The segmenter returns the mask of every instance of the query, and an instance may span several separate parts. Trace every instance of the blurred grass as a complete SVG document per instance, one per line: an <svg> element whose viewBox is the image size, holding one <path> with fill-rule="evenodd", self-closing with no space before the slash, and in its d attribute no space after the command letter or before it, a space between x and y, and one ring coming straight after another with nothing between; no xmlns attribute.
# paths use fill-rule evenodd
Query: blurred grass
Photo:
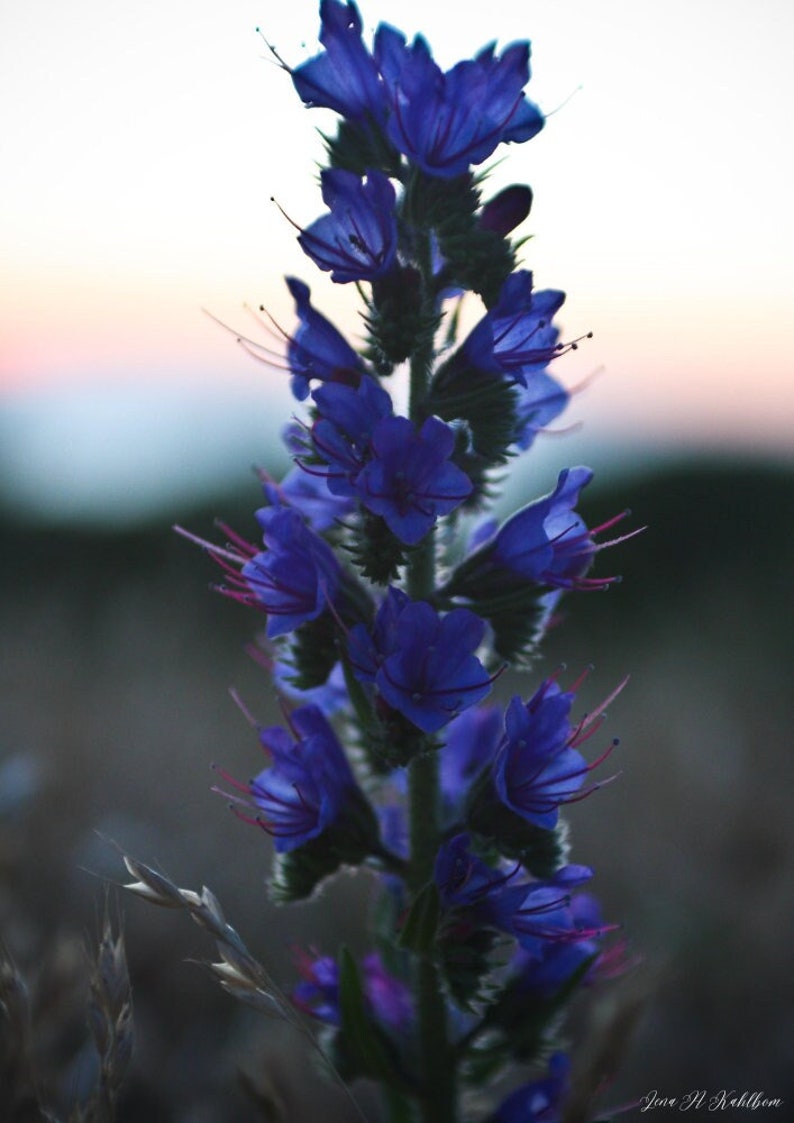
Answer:
<svg viewBox="0 0 794 1123"><path fill-rule="evenodd" d="M499 697L529 693L537 678L564 660L572 678L591 661L596 667L582 693L582 706L593 706L629 671L633 680L611 710L605 735L622 737L612 761L621 778L570 811L574 859L596 867L595 889L646 959L645 978L655 989L615 1092L628 1098L658 1087L672 1096L694 1087L760 1089L788 1100L792 1096L794 821L791 811L791 575L794 570L793 473L758 463L683 463L655 474L601 488L582 507L591 526L629 505L646 533L600 556L597 572L625 574L621 587L564 599L564 623L549 636L536 676L499 682ZM259 623L250 613L206 591L216 574L211 563L161 525L125 533L74 533L6 524L1 533L2 744L0 754L0 937L22 962L44 962L61 935L96 927L102 876L123 877L118 854L96 831L148 863L159 862L180 885L213 888L249 946L276 976L290 982L294 943L333 950L341 938L357 946L367 880L341 876L316 903L279 911L268 904L263 883L269 864L268 838L230 816L212 788L214 760L242 779L261 767L257 740L225 690L232 683L262 721L278 720L270 683L242 651ZM139 1045L126 1098L126 1119L232 1121L262 1118L237 1087L239 1063L307 1118L347 1119L350 1108L305 1073L313 1064L282 1029L240 1010L187 958L203 958L211 950L187 922L136 901L123 903ZM243 534L257 535L251 512L232 500L218 508ZM209 512L179 514L199 535L212 533Z"/></svg>

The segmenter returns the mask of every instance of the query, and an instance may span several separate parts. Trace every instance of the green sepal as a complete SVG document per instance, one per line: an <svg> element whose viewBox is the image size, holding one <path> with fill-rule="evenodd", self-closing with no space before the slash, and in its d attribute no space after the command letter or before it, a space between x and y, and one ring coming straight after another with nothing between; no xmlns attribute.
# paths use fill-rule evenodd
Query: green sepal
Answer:
<svg viewBox="0 0 794 1123"><path fill-rule="evenodd" d="M439 592L439 601L446 603L463 603L491 624L493 650L498 659L509 663L516 667L526 667L531 663L548 624L550 611L542 601L544 591L532 582L518 578L503 570L480 565L478 560L472 557L456 568L446 585Z"/></svg>
<svg viewBox="0 0 794 1123"><path fill-rule="evenodd" d="M516 267L515 251L510 240L490 230L482 229L479 224L480 194L477 177L467 173L451 179L427 176L417 171L408 183L403 202L402 213L408 224L424 231L434 231L445 267L436 281L437 290L453 286L468 289L481 296L486 306L490 308L496 303L505 280Z"/></svg>
<svg viewBox="0 0 794 1123"><path fill-rule="evenodd" d="M503 856L517 860L535 877L541 879L551 878L567 861L569 852L567 823L560 818L556 827L550 830L541 828L525 819L503 804L494 790L490 776L487 772L472 786L465 814L467 827L491 845Z"/></svg>
<svg viewBox="0 0 794 1123"><path fill-rule="evenodd" d="M409 911L398 939L398 946L419 955L426 955L431 951L435 943L440 914L440 900L437 884L430 880L417 895Z"/></svg>
<svg viewBox="0 0 794 1123"><path fill-rule="evenodd" d="M322 881L343 866L359 866L367 858L381 851L379 823L373 807L360 789L354 788L340 810L338 818L316 837L291 851L276 854L270 882L270 893L272 901L281 904L308 898Z"/></svg>
<svg viewBox="0 0 794 1123"><path fill-rule="evenodd" d="M399 570L407 561L408 549L391 531L386 523L381 517L364 510L360 526L356 527L355 538L347 542L344 547L364 577L379 585L385 585L398 576Z"/></svg>
<svg viewBox="0 0 794 1123"><path fill-rule="evenodd" d="M492 951L504 939L496 931L484 927L469 925L463 926L452 923L442 935L439 942L439 960L450 995L461 1009L472 1012L488 997L488 987L486 981L492 971Z"/></svg>
<svg viewBox="0 0 794 1123"><path fill-rule="evenodd" d="M366 1000L356 962L348 949L343 946L339 954L339 989L340 1029L346 1055L354 1073L369 1077L400 1091L405 1089L405 1080L400 1070L394 1047L378 1025L368 1016Z"/></svg>
<svg viewBox="0 0 794 1123"><path fill-rule="evenodd" d="M371 120L366 126L342 118L339 122L336 136L332 137L322 134L327 150L329 166L351 171L363 177L370 168L380 170L391 178L400 178L402 171L400 156L377 125Z"/></svg>
<svg viewBox="0 0 794 1123"><path fill-rule="evenodd" d="M444 280L479 294L487 308L492 308L497 302L503 285L516 266L515 252L509 240L490 230L483 230L472 224L467 230L439 237L439 248L446 261Z"/></svg>
<svg viewBox="0 0 794 1123"><path fill-rule="evenodd" d="M330 612L324 611L316 618L303 624L292 633L288 659L293 671L287 676L289 683L299 690L309 690L325 683L339 658L336 621Z"/></svg>
<svg viewBox="0 0 794 1123"><path fill-rule="evenodd" d="M514 386L498 375L485 373L463 364L460 358L460 352L456 352L437 372L424 405L425 411L436 415L448 422L462 420L467 423L471 436L472 451L490 465L503 464L510 458L518 426L516 406L517 396Z"/></svg>
<svg viewBox="0 0 794 1123"><path fill-rule="evenodd" d="M487 1082L509 1061L519 1061L524 1064L530 1064L547 1054L552 1047L563 1011L579 987L597 957L596 953L581 964L557 991L549 995L526 990L517 979L509 982L485 1013L478 1036L486 1036L487 1044L473 1047L468 1055L466 1066L467 1082L477 1085Z"/></svg>
<svg viewBox="0 0 794 1123"><path fill-rule="evenodd" d="M309 898L320 883L339 869L342 863L341 858L328 843L328 830L297 849L283 853L276 853L269 883L270 899L277 904L286 904Z"/></svg>
<svg viewBox="0 0 794 1123"><path fill-rule="evenodd" d="M406 767L410 761L428 749L428 737L399 712L381 704L378 708L377 716L367 728L362 730L361 747L374 771L381 774L387 774L397 768Z"/></svg>
<svg viewBox="0 0 794 1123"><path fill-rule="evenodd" d="M366 355L379 376L390 375L395 365L408 359L427 337L432 338L440 320L435 313L428 323L422 314L422 295L421 274L412 266L398 266L386 276L372 283L372 299L368 303L368 310L364 318L370 336Z"/></svg>

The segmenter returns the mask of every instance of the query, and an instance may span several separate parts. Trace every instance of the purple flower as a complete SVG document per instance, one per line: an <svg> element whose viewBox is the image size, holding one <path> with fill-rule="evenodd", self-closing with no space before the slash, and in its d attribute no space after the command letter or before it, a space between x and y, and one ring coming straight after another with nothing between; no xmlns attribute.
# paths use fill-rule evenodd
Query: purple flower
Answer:
<svg viewBox="0 0 794 1123"><path fill-rule="evenodd" d="M264 609L268 615L267 636L273 638L288 633L300 625L318 617L332 600L339 586L341 570L333 552L324 540L308 528L298 512L289 508L265 508L257 512L257 518L263 528L266 551L257 553L244 564L240 575L244 590L236 594L237 599Z"/></svg>
<svg viewBox="0 0 794 1123"><path fill-rule="evenodd" d="M332 109L351 121L365 124L371 119L382 121L385 116L385 94L375 62L361 40L362 22L356 5L350 0L347 4L334 0L322 0L320 7L321 26L320 41L326 50L290 72L292 80L300 97L307 105Z"/></svg>
<svg viewBox="0 0 794 1123"><path fill-rule="evenodd" d="M311 305L309 287L297 278L286 278L287 284L294 299L300 324L294 335L289 338L287 353L288 364L292 375L292 391L296 398L301 401L308 397L310 380L358 385L365 368L361 359L335 327Z"/></svg>
<svg viewBox="0 0 794 1123"><path fill-rule="evenodd" d="M445 74L434 61L425 40L418 35L409 47L403 34L388 25L380 25L376 33L374 55L385 84L390 114L386 129L393 144L428 175L448 178L464 174L470 167L488 158L501 141L523 142L535 136L545 121L537 108L525 98L523 88L529 80L529 43L514 43L496 58L494 43L486 47L472 60L462 61Z"/></svg>
<svg viewBox="0 0 794 1123"><path fill-rule="evenodd" d="M449 426L435 417L428 417L418 433L408 418L387 416L378 423L373 430L370 449L371 457L356 481L356 491L363 505L372 512L383 517L392 532L406 545L415 545L432 527L438 517L454 510L471 494L472 484L467 475L449 460L455 445L455 433Z"/></svg>
<svg viewBox="0 0 794 1123"><path fill-rule="evenodd" d="M527 386L527 376L543 368L567 347L559 342L559 331L551 320L565 300L565 293L555 290L533 291L532 272L521 270L510 275L504 283L498 302L476 325L462 345L462 355L469 365L482 372L508 376L523 386Z"/></svg>
<svg viewBox="0 0 794 1123"><path fill-rule="evenodd" d="M313 450L329 467L323 475L329 489L334 495L355 496L354 484L368 457L373 430L381 419L392 415L392 403L389 394L372 379L364 375L357 389L341 384L325 384L313 392L312 396L317 406L318 418L312 427L311 435Z"/></svg>
<svg viewBox="0 0 794 1123"><path fill-rule="evenodd" d="M518 696L512 699L505 714L505 731L496 753L491 772L495 790L501 802L516 814L542 829L551 830L557 825L559 805L583 798L601 785L595 784L580 792L585 776L608 755L615 743L593 763L588 764L576 749L600 727L606 701L574 727L570 724L570 712L575 696L573 692L563 693L557 683L550 679L543 683L525 705ZM615 697L617 690L607 701Z"/></svg>
<svg viewBox="0 0 794 1123"><path fill-rule="evenodd" d="M351 629L348 650L355 676L362 682L374 683L383 699L425 733L436 732L461 712L481 700L490 690L491 680L474 652L482 641L485 625L479 617L465 609L456 609L442 618L428 603L411 601L397 590L390 589L378 612L372 634L361 624Z"/></svg>
<svg viewBox="0 0 794 1123"><path fill-rule="evenodd" d="M370 1014L374 1020L383 1027L395 1031L404 1031L414 1018L411 995L405 984L386 970L379 954L375 952L366 956L362 963L362 983ZM293 1000L300 1009L326 1023L336 1026L341 1025L338 964L329 956L314 958L306 953L300 953L298 965L304 980L293 990Z"/></svg>
<svg viewBox="0 0 794 1123"><path fill-rule="evenodd" d="M322 196L331 213L322 217L301 232L298 240L302 248L321 270L330 271L332 280L341 283L353 281L372 281L382 277L389 272L396 260L397 234L395 211L395 191L387 177L378 171L369 171L364 181L353 172L336 168L321 171Z"/></svg>
<svg viewBox="0 0 794 1123"><path fill-rule="evenodd" d="M485 580L500 582L509 577L562 589L590 589L603 588L618 581L618 577L590 578L585 576L593 561L597 551L622 539L596 544L594 537L597 533L614 525L629 512L624 512L591 531L574 509L581 491L593 478L593 472L584 466L561 471L555 491L517 512L488 540L482 543L461 568L454 582L455 591L475 596Z"/></svg>
<svg viewBox="0 0 794 1123"><path fill-rule="evenodd" d="M526 1083L510 1093L487 1123L559 1123L563 1102L568 1092L570 1072L570 1062L564 1053L555 1053L549 1058L548 1077Z"/></svg>
<svg viewBox="0 0 794 1123"><path fill-rule="evenodd" d="M326 718L317 706L309 705L297 709L289 716L290 732L278 726L260 730L260 742L273 759L271 764L247 785L248 805L257 812L254 821L272 835L277 852L287 853L317 837L343 817L347 806L363 800L344 752Z"/></svg>

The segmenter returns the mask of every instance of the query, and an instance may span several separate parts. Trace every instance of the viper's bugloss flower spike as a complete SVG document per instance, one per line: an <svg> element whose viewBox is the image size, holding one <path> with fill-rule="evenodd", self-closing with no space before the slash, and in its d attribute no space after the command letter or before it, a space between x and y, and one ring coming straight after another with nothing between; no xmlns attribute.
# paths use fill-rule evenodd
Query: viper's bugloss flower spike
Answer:
<svg viewBox="0 0 794 1123"><path fill-rule="evenodd" d="M406 545L416 545L434 525L438 517L449 513L462 504L472 491L472 484L467 475L450 460L455 447L455 435L451 427L433 416L427 419L419 430L405 417L388 417L380 421L373 429L370 448L371 457L356 481L356 492L364 507L383 518L394 535Z"/></svg>
<svg viewBox="0 0 794 1123"><path fill-rule="evenodd" d="M544 117L522 92L530 77L529 64L530 47L528 42L513 43L496 57L494 43L481 50L473 60L464 60L445 73L435 63L425 39L418 35L409 47L402 32L381 23L375 34L374 55L385 85L389 114L386 129L392 144L427 175L448 178L457 177L488 158L501 142L522 142L533 138L544 125Z"/></svg>
<svg viewBox="0 0 794 1123"><path fill-rule="evenodd" d="M553 490L504 520L479 526L465 547L463 519L495 499L499 473L563 412L570 396L548 365L579 342L562 338L556 319L566 294L538 287L517 256L525 240L512 235L531 210L532 189L515 184L482 201L487 173L476 169L504 143L527 142L543 128L545 118L524 92L530 77L530 43L494 44L442 71L425 41L380 24L370 47L354 0L320 0L320 52L293 69L274 52L304 103L339 113L335 135L326 135L320 182L326 212L299 232L299 243L311 261L339 284L352 283L362 300L363 338L355 347L312 304L309 286L288 276L298 322L291 334L266 314L280 336L281 351L242 336L238 340L256 359L289 372L294 397L308 403L283 435L293 468L280 483L260 472L267 505L257 512L264 545L252 545L226 525L224 546L197 540L224 569L223 594L267 613L267 628L256 658L273 676L285 724L263 728L233 692L269 757L268 766L242 784L222 771L236 815L268 832L276 849L268 892L278 904L304 900L343 867L366 865L377 879L378 901L370 915L373 955L302 953L293 1004L325 1025L320 1038L346 1082L363 1075L382 1084L394 1117L449 1123L459 1115L461 1098L514 1062L528 1063L533 1077L554 1048L564 1006L579 985L623 971L623 946L601 947L609 926L585 886L593 870L570 862L569 832L560 810L601 786L588 778L617 742L586 756L581 746L601 727L605 708L622 686L577 723L570 715L581 678L564 691L556 676L498 706L482 704L502 670L528 668L566 590L607 588L620 578L589 576L597 551L618 541L599 538L628 512L591 529L576 509L593 472L583 466L563 469ZM547 1071L479 1114L480 1123L561 1123L569 1060L554 1052ZM151 888L145 869L132 888L159 904L182 904L226 939L229 929L211 895ZM212 969L233 993L272 1005L244 948L234 947ZM469 332L460 336L461 314L443 302L472 293L485 309ZM407 416L380 382L407 364Z"/></svg>
<svg viewBox="0 0 794 1123"><path fill-rule="evenodd" d="M387 177L377 171L369 171L365 180L348 170L333 168L321 171L322 197L330 211L301 232L297 240L304 251L322 271L330 272L332 280L339 283L377 280L387 275L396 261L397 231L395 212L395 191Z"/></svg>
<svg viewBox="0 0 794 1123"><path fill-rule="evenodd" d="M287 277L286 283L293 298L300 323L294 334L288 338L287 358L292 377L292 392L300 402L308 396L311 381L341 383L357 386L366 369L362 360L335 327L313 307L310 298L310 289L305 283L295 278Z"/></svg>

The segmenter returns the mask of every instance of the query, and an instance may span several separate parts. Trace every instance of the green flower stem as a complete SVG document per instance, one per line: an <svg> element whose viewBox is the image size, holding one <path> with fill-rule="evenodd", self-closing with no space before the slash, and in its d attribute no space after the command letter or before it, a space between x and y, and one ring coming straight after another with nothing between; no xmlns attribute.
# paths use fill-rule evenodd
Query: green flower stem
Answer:
<svg viewBox="0 0 794 1123"><path fill-rule="evenodd" d="M430 953L418 957L415 978L415 1007L418 1015L422 1089L420 1104L420 1123L455 1123L457 1116L457 1094L454 1062L447 1035L446 1006L439 971ZM440 839L439 803L440 797L437 753L428 741L427 750L418 754L409 766L409 810L411 854L407 880L414 899L432 877ZM417 341L410 363L410 417L415 424L421 421L435 352L432 333L428 332ZM435 558L434 535L430 531L412 553L406 577L407 592L413 600L429 600L435 590ZM426 238L417 255L424 281L423 320L429 324L435 315L433 291L431 287L429 242Z"/></svg>

